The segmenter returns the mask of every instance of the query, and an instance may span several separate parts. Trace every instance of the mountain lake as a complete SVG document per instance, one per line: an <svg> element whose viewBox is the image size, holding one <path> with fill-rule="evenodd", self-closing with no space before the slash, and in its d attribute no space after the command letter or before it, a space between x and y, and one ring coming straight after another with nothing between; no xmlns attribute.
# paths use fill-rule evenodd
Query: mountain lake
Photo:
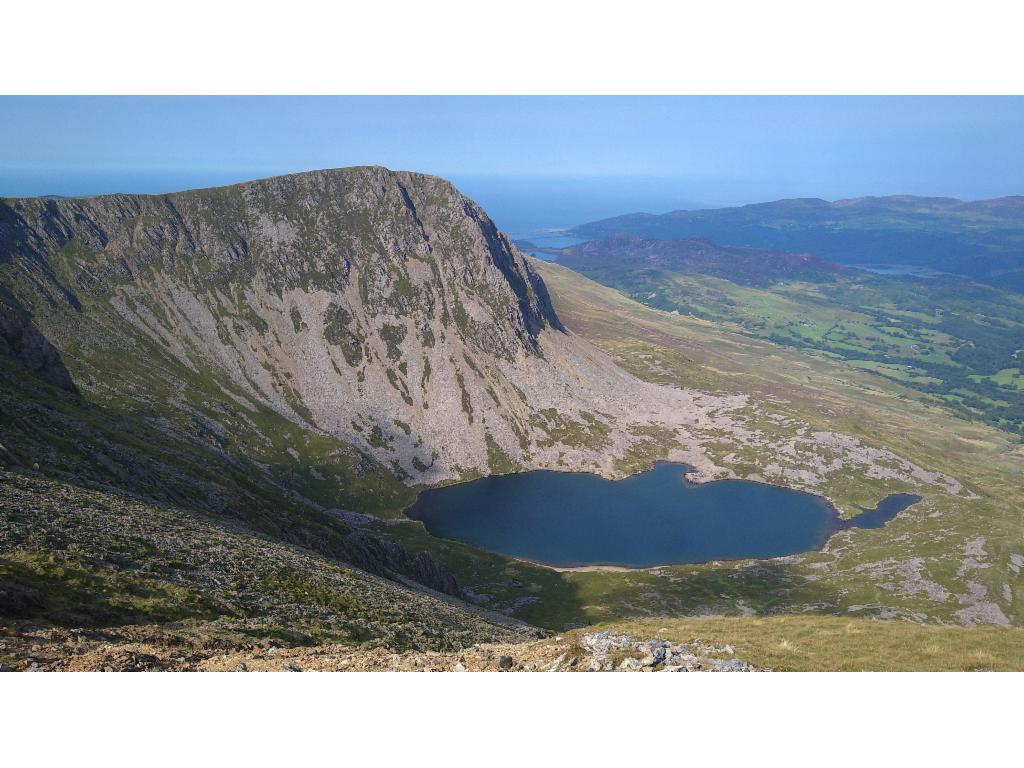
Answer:
<svg viewBox="0 0 1024 768"><path fill-rule="evenodd" d="M829 500L811 493L745 480L722 480L695 485L684 478L690 466L662 461L649 470L614 482L588 473L538 471L492 476L423 492L405 514L422 522L432 535L455 540L514 557L556 567L603 565L635 568L725 560L778 557L820 549L834 533L849 528L879 528L922 497L901 492L887 496L872 510L864 510L852 519L842 520Z"/></svg>

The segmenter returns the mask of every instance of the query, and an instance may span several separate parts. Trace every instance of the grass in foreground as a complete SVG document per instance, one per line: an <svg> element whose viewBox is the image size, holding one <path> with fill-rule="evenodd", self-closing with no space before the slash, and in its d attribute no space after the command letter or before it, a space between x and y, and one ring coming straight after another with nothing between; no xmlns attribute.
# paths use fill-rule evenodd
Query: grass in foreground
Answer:
<svg viewBox="0 0 1024 768"><path fill-rule="evenodd" d="M755 665L783 671L1024 671L1024 630L1017 628L924 626L909 622L814 616L778 616L761 618L740 617L675 619L656 618L617 622L595 628L638 637L655 637L683 643L699 640L733 645L736 656Z"/></svg>

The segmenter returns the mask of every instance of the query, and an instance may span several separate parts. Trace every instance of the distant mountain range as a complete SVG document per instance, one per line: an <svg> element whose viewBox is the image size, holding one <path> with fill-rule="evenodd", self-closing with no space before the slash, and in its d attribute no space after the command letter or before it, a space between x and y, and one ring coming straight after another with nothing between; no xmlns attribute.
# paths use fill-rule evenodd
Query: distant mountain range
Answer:
<svg viewBox="0 0 1024 768"><path fill-rule="evenodd" d="M569 231L572 235L590 240L617 234L631 234L646 238L669 240L707 238L726 246L804 252L842 264L898 264L922 266L1024 291L1024 195L968 202L950 198L892 196L859 198L832 202L814 198L785 200L728 208L672 212L661 215L634 213L580 225Z"/></svg>
<svg viewBox="0 0 1024 768"><path fill-rule="evenodd" d="M633 272L639 270L660 270L685 274L704 274L727 279L740 284L762 285L779 280L814 280L829 279L842 269L840 265L807 253L760 250L748 248L724 247L703 238L693 238L685 240L661 240L630 235L616 235L553 251L564 266L592 276L598 272Z"/></svg>

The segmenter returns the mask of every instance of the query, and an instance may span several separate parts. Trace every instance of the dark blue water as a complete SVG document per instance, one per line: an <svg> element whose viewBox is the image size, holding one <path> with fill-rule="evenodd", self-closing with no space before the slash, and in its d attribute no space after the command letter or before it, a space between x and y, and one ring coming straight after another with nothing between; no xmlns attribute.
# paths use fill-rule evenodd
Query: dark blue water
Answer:
<svg viewBox="0 0 1024 768"><path fill-rule="evenodd" d="M886 497L873 509L860 508L862 512L853 518L839 521L839 530L850 528L875 529L883 527L888 522L895 518L897 514L923 498L914 494L902 493L895 493Z"/></svg>
<svg viewBox="0 0 1024 768"><path fill-rule="evenodd" d="M843 522L830 502L813 494L748 481L726 480L697 485L685 481L684 474L690 468L682 464L659 463L650 471L614 482L590 474L541 471L490 477L421 493L406 515L423 523L431 534L472 544L491 551L554 566L612 565L634 567L782 556L819 549L834 532L852 527L879 527L921 498L910 494L892 494L874 509Z"/></svg>

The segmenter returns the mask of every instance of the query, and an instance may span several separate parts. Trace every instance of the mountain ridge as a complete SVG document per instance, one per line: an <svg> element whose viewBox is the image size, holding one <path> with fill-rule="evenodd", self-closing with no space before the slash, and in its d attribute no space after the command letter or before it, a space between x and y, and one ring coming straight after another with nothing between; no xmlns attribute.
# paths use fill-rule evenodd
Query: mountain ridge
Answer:
<svg viewBox="0 0 1024 768"><path fill-rule="evenodd" d="M937 208L953 208L957 207L985 209L1004 207L1024 207L1024 195L1008 195L991 198L965 199L953 197L900 194L891 195L865 195L846 198L829 199L816 197L793 197L729 206L708 206L697 208L685 208L673 209L659 214L648 211L633 211L584 223L568 229L572 231L595 224L632 216L656 217L707 212L713 212L768 207L785 207L797 203L812 207L846 208L869 203L887 202L898 203L923 204L930 203Z"/></svg>
<svg viewBox="0 0 1024 768"><path fill-rule="evenodd" d="M104 410L141 421L131 430L169 436L237 466L278 493L282 488L302 503L393 516L411 502L414 487L533 468L584 470L619 478L660 457L687 462L704 478L718 472L699 445L715 430L736 430L729 412L743 406L743 398L660 386L637 380L589 343L564 329L534 268L476 204L437 177L367 167L300 174L172 195L8 200L0 205L0 300L58 351L92 421ZM175 498L218 509L225 505L217 482L181 483L198 465L189 459L186 474L162 470L173 452L160 446L156 462L122 450L113 434L104 433L105 447L70 451L39 435L22 435L31 448L20 455L69 476L94 475L160 495L171 482ZM246 487L234 486L228 506L236 510L254 500ZM261 511L259 525L279 526Z"/></svg>
<svg viewBox="0 0 1024 768"><path fill-rule="evenodd" d="M584 274L641 270L665 270L674 272L706 274L724 278L742 284L760 285L773 280L811 279L828 279L844 268L840 265L806 253L721 246L706 238L690 238L683 240L662 240L621 233L553 251L561 264Z"/></svg>
<svg viewBox="0 0 1024 768"><path fill-rule="evenodd" d="M669 458L695 466L695 476L709 479L722 473L702 447L705 441L744 433L734 414L749 406L742 395L703 392L643 382L620 368L608 355L563 327L537 271L479 206L441 178L371 166L304 173L170 195L8 200L0 205L0 286L57 350L87 401L117 403L120 408L258 466L269 479L282 471L307 499L335 507L337 495L357 503L366 493L344 495L345 486L379 476L380 487L447 482L520 469L575 469L617 478L636 470L638 456ZM394 508L408 493L397 486L377 509Z"/></svg>
<svg viewBox="0 0 1024 768"><path fill-rule="evenodd" d="M630 214L582 224L567 231L584 240L625 233L660 239L705 237L725 246L808 252L825 259L849 265L881 263L920 266L1024 291L1024 196L1013 196L975 201L904 196L864 197L829 202L818 198L796 198L724 208L674 211L663 214Z"/></svg>

